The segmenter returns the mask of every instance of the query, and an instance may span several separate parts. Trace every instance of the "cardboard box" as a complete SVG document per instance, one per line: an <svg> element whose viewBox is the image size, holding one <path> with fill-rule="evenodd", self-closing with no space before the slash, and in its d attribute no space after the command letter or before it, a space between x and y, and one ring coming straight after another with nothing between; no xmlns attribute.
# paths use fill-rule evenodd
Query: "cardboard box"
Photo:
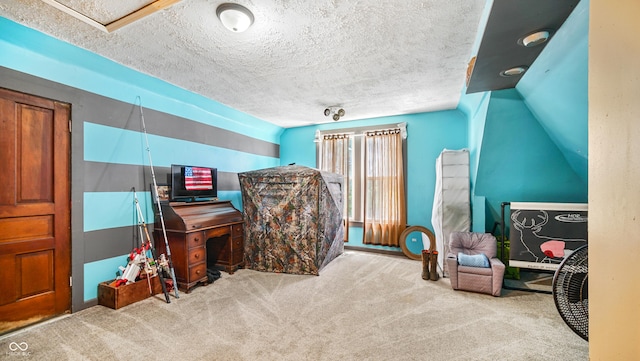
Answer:
<svg viewBox="0 0 640 361"><path fill-rule="evenodd" d="M162 290L158 275L150 278L152 292L150 293L148 283L146 279L142 279L136 282L116 287L111 286L114 280L103 282L98 285L98 304L114 309L118 309L131 304L142 300L156 294L162 293Z"/></svg>

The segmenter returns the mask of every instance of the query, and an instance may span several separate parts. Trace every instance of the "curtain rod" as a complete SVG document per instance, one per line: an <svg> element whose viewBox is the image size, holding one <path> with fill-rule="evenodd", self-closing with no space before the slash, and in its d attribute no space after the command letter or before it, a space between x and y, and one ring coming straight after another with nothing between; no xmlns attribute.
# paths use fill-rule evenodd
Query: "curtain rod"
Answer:
<svg viewBox="0 0 640 361"><path fill-rule="evenodd" d="M340 133L340 129L328 130L323 133L320 129L316 130L314 142L319 143L323 135L347 135L355 137L364 136L368 132L382 131L387 130L396 129L400 129L400 132L403 139L407 139L407 129L406 131L407 123L405 122L401 123L397 123L396 128L389 124L383 125L377 129L373 127L362 127L365 129L359 129L353 130L353 128L348 130L343 133Z"/></svg>

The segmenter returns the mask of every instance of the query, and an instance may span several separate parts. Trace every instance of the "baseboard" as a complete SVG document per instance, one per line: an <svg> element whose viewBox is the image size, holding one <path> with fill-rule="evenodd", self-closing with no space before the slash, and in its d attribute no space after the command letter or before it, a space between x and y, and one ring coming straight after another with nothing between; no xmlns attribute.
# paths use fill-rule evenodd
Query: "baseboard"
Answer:
<svg viewBox="0 0 640 361"><path fill-rule="evenodd" d="M344 250L352 250L366 252L382 254L389 255L406 257L402 252L398 251L387 250L370 248L366 247L362 247L347 245L345 244L344 248L346 249Z"/></svg>

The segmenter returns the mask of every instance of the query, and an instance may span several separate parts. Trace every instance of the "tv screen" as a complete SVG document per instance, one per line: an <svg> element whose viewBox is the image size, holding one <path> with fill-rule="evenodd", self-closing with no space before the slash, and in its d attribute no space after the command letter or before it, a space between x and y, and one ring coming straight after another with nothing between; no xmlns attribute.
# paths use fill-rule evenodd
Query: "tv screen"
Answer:
<svg viewBox="0 0 640 361"><path fill-rule="evenodd" d="M217 198L217 169L209 167L185 165L171 165L171 201L188 201L209 200L212 198Z"/></svg>

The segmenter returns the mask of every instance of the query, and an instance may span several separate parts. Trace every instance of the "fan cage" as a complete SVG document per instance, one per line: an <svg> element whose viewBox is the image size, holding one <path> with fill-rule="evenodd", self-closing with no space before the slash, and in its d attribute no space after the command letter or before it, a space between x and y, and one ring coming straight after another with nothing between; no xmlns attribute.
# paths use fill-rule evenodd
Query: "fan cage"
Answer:
<svg viewBox="0 0 640 361"><path fill-rule="evenodd" d="M589 323L588 306L588 249L586 245L577 249L563 260L554 276L552 287L555 304L561 316L567 325L577 334L584 339L588 341L588 327Z"/></svg>

